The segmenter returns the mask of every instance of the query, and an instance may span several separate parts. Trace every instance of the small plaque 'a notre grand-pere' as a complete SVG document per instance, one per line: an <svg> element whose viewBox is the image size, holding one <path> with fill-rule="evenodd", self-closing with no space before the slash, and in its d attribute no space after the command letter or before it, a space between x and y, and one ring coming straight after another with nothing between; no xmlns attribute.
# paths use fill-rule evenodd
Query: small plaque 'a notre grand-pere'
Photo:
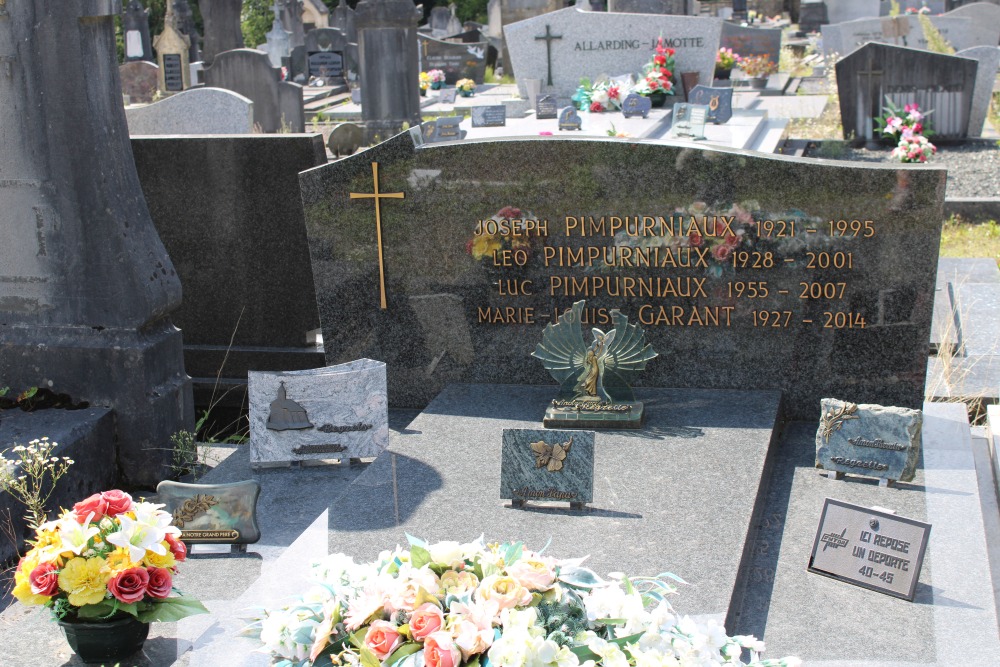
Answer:
<svg viewBox="0 0 1000 667"><path fill-rule="evenodd" d="M579 508L593 500L594 454L595 433L587 431L570 431L527 429L504 429L502 436L501 479L500 497L510 499L515 507L523 507L526 502L568 502L572 508Z"/></svg>
<svg viewBox="0 0 1000 667"><path fill-rule="evenodd" d="M824 505L808 566L809 571L893 596L913 601L931 525L885 512L827 498Z"/></svg>
<svg viewBox="0 0 1000 667"><path fill-rule="evenodd" d="M821 400L822 414L816 437L816 466L839 474L848 473L896 481L913 481L921 447L922 414L920 410L864 404L860 405L831 398Z"/></svg>
<svg viewBox="0 0 1000 667"><path fill-rule="evenodd" d="M219 544L255 544L261 536L256 517L256 506L260 491L260 484L254 480L223 484L190 484L165 480L157 486L158 501L165 505L164 509L172 515L172 524L181 530L181 539L188 543Z"/></svg>

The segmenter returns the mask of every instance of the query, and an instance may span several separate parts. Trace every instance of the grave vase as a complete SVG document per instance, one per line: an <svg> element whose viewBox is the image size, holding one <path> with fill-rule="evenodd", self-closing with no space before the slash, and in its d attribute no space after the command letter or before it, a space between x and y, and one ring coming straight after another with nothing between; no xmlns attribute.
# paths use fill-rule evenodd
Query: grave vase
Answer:
<svg viewBox="0 0 1000 667"><path fill-rule="evenodd" d="M762 90L766 88L769 76L765 76L761 77L750 77L750 85L752 89L757 90Z"/></svg>
<svg viewBox="0 0 1000 667"><path fill-rule="evenodd" d="M731 78L732 68L725 69L721 68L716 68L714 74L715 79L720 80L728 80Z"/></svg>
<svg viewBox="0 0 1000 667"><path fill-rule="evenodd" d="M141 649L148 635L150 623L142 623L129 614L122 613L121 616L102 622L76 622L58 621L72 650L85 662L114 663L123 660Z"/></svg>
<svg viewBox="0 0 1000 667"><path fill-rule="evenodd" d="M469 90L459 89L458 93L459 91L460 96L465 97L472 97L474 93L474 91Z"/></svg>
<svg viewBox="0 0 1000 667"><path fill-rule="evenodd" d="M666 92L661 90L652 91L649 95L649 98L651 102L651 106L655 108L659 108L664 106L666 101L667 96Z"/></svg>
<svg viewBox="0 0 1000 667"><path fill-rule="evenodd" d="M432 81L430 85L431 89L435 90L439 90L443 87L444 83L443 81Z"/></svg>

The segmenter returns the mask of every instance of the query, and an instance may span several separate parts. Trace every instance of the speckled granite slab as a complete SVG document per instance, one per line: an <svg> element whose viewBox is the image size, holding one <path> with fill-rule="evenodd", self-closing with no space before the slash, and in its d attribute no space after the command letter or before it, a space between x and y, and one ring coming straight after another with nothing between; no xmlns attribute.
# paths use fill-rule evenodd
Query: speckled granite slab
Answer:
<svg viewBox="0 0 1000 667"><path fill-rule="evenodd" d="M388 410L386 396L386 369L384 363L364 358L349 363L317 369L287 372L249 372L248 382L251 459L253 466L286 463L307 460L324 460L377 457L388 446Z"/></svg>

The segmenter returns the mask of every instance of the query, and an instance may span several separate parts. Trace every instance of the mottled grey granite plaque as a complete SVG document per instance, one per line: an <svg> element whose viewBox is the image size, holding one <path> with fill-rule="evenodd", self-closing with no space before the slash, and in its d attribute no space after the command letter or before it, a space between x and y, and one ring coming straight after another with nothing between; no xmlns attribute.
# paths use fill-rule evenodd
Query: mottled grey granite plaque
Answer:
<svg viewBox="0 0 1000 667"><path fill-rule="evenodd" d="M821 402L822 414L816 437L816 466L841 473L852 473L896 481L911 481L914 477L921 446L922 414L920 410L864 404L860 405L825 397Z"/></svg>
<svg viewBox="0 0 1000 667"><path fill-rule="evenodd" d="M498 127L506 125L506 106L502 105L494 105L492 106L485 106L473 107L471 110L472 127Z"/></svg>
<svg viewBox="0 0 1000 667"><path fill-rule="evenodd" d="M558 108L555 96L551 95L544 95L537 98L536 105L536 119L554 119L558 117Z"/></svg>
<svg viewBox="0 0 1000 667"><path fill-rule="evenodd" d="M457 89L453 87L449 88L444 88L440 90L438 97L438 102L441 104L454 104L456 101Z"/></svg>
<svg viewBox="0 0 1000 667"><path fill-rule="evenodd" d="M251 463L255 466L303 461L377 457L388 446L388 416L386 394L386 368L384 363L367 359L361 359L340 365L310 370L286 372L249 372L248 387L250 410L250 431Z"/></svg>
<svg viewBox="0 0 1000 667"><path fill-rule="evenodd" d="M586 431L519 429L503 429L502 440L500 498L513 500L516 507L528 501L549 501L568 502L575 507L593 501L593 494L595 433Z"/></svg>
<svg viewBox="0 0 1000 667"><path fill-rule="evenodd" d="M625 118L629 118L635 116L640 116L643 118L647 118L651 109L651 100L647 97L641 96L635 93L629 93L622 102L622 113Z"/></svg>
<svg viewBox="0 0 1000 667"><path fill-rule="evenodd" d="M882 511L827 498L824 505L808 566L809 571L893 596L913 601L931 525Z"/></svg>
<svg viewBox="0 0 1000 667"><path fill-rule="evenodd" d="M165 480L157 485L157 501L165 505L164 509L172 515L172 524L181 530L181 540L190 543L245 544L257 543L261 535L256 516L257 502L261 488L259 482L252 480L222 484L191 484Z"/></svg>

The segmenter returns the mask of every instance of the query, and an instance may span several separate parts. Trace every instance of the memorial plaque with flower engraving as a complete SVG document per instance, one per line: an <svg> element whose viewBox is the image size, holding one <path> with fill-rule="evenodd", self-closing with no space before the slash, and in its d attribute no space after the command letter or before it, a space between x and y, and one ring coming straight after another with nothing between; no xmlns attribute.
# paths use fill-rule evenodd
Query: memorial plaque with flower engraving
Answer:
<svg viewBox="0 0 1000 667"><path fill-rule="evenodd" d="M570 503L571 508L578 509L593 500L594 450L595 433L586 431L567 431L524 429L503 429L502 440L501 479L500 498L512 500L513 506L522 508L527 501L553 501Z"/></svg>

